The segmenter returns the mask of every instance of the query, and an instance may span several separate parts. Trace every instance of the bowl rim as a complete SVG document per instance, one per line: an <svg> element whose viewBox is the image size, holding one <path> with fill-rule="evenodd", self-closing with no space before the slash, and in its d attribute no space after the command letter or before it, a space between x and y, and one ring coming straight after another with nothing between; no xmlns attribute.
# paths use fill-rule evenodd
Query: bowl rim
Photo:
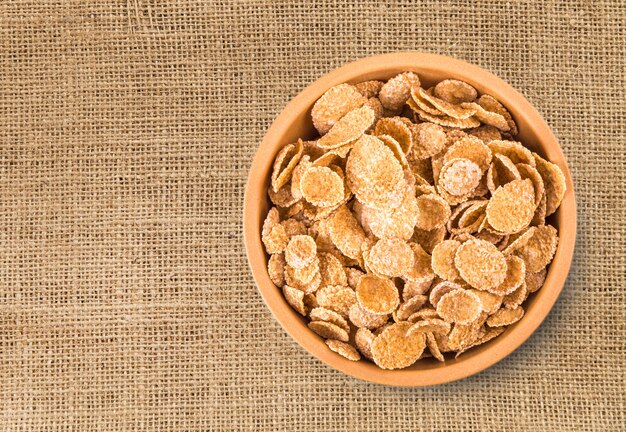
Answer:
<svg viewBox="0 0 626 432"><path fill-rule="evenodd" d="M487 70L461 60L437 54L416 52L395 52L362 58L331 71L309 85L288 103L273 122L259 145L250 168L245 189L243 213L243 237L249 265L260 294L275 318L289 335L308 352L329 366L356 378L373 383L406 387L418 387L442 384L468 377L489 368L509 355L526 341L542 323L554 305L565 284L573 258L576 235L576 205L572 177L558 141L541 115L517 90ZM504 104L518 122L520 118L529 124L548 159L562 169L566 179L567 190L559 209L555 214L559 229L559 245L547 275L543 289L534 294L536 298L522 320L509 327L503 337L497 338L457 359L418 369L382 370L370 362L352 362L329 350L323 340L307 328L302 319L286 302L281 292L271 281L267 273L266 255L261 241L259 215L262 200L266 200L266 180L279 142L290 126L304 109L308 112L315 101L329 88L340 83L384 75L384 71L410 71L443 75L448 78L457 78L476 86L480 93L487 91Z"/></svg>

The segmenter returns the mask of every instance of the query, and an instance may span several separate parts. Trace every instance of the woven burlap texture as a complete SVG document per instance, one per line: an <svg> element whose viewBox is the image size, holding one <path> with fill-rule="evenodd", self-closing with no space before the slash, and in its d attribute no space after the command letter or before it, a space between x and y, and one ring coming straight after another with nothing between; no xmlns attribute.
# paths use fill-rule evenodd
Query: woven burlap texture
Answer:
<svg viewBox="0 0 626 432"><path fill-rule="evenodd" d="M621 1L399 2L365 1L115 1L42 0L35 2L3 1L0 10L0 431L358 431L531 430L613 431L622 429L625 420L626 164L625 60L626 11ZM486 67L520 90L543 114L560 141L575 180L579 223L577 248L571 273L560 299L543 325L521 348L488 371L456 383L424 389L391 388L357 381L329 368L300 348L276 323L258 293L246 261L242 239L242 202L248 169L261 137L286 103L320 75L358 57L401 50L416 50L450 55Z"/></svg>

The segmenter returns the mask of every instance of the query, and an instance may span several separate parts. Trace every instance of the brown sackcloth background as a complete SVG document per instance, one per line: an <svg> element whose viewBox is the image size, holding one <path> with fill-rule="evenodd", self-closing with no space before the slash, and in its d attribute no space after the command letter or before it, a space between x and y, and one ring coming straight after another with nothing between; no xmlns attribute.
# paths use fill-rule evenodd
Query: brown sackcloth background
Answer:
<svg viewBox="0 0 626 432"><path fill-rule="evenodd" d="M382 431L488 430L493 431L619 431L626 422L626 251L626 109L626 5L619 1L359 1L112 1L40 0L0 2L0 431ZM300 348L273 319L254 286L242 246L241 215L246 174L260 138L290 98L327 71L359 57L398 50L419 50L456 56L491 70L520 90L547 119L561 143L575 179L579 219L578 242L573 267L562 296L544 324L519 350L491 369L463 381L433 388L401 389L363 383L328 368Z"/></svg>

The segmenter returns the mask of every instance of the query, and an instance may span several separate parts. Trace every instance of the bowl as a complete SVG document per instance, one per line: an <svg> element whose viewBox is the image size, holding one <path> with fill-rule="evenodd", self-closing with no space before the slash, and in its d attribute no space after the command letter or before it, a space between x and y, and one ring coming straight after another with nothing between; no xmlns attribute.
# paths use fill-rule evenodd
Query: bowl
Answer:
<svg viewBox="0 0 626 432"><path fill-rule="evenodd" d="M334 70L307 87L288 104L272 124L262 141L253 160L245 192L243 221L244 227L244 240L250 267L261 295L276 319L298 344L327 365L359 379L382 384L400 386L425 386L445 383L473 375L497 363L519 347L539 326L554 305L565 283L573 255L576 232L576 207L572 179L563 154L557 140L540 114L518 91L488 71L463 61L440 55L410 52L401 52L363 58ZM493 95L509 110L519 127L518 140L561 168L566 178L567 190L559 210L547 220L559 230L560 241L554 258L548 269L545 285L527 300L525 317L507 329L502 335L487 343L469 350L457 359L447 359L442 363L432 359L422 359L409 368L398 370L383 370L367 360L355 362L346 359L328 349L324 341L306 326L307 321L288 305L279 289L270 280L267 270L267 257L261 239L261 226L271 204L267 196L270 173L275 155L281 147L300 138L312 138L316 134L310 115L313 104L330 87L345 82L352 83L375 79L386 80L405 70L417 72L422 83L428 86L447 78L455 78L473 85L479 92Z"/></svg>

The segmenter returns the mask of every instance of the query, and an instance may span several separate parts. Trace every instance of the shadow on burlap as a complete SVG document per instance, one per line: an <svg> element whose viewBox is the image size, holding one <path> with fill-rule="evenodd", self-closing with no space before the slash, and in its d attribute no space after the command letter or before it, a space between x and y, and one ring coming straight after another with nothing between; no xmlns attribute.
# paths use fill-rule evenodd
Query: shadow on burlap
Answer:
<svg viewBox="0 0 626 432"><path fill-rule="evenodd" d="M94 2L3 2L0 6L0 394L2 431L243 430L276 431L379 430L545 430L600 431L619 430L625 422L625 286L625 141L626 11L620 2L414 2L311 2L309 6L285 1L156 2L141 0ZM433 388L403 389L366 384L335 372L304 352L274 321L257 292L242 247L241 214L246 174L258 142L282 107L306 85L333 68L362 56L398 50L419 50L456 56L492 71L520 90L543 114L561 143L575 180L580 224L575 260L563 295L543 325L519 350L489 370L459 382Z"/></svg>

